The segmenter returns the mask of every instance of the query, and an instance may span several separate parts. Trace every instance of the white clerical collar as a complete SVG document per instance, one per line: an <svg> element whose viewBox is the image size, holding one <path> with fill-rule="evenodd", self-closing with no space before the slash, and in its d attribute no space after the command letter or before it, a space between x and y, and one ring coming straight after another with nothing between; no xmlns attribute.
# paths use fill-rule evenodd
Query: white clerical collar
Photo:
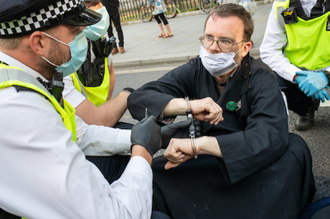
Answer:
<svg viewBox="0 0 330 219"><path fill-rule="evenodd" d="M17 60L6 54L1 51L0 52L0 61L2 61L8 64L8 65L20 68L27 73L31 75L35 78L41 78L43 81L48 82L49 82L48 80L44 78L41 74L34 70L22 63Z"/></svg>

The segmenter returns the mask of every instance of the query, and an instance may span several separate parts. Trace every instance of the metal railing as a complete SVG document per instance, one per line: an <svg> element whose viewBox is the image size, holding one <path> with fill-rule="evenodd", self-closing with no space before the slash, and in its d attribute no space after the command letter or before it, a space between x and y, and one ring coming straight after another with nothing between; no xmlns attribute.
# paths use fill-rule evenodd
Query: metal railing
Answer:
<svg viewBox="0 0 330 219"><path fill-rule="evenodd" d="M121 20L121 22L130 21L134 20L139 19L139 13L141 6L143 3L147 4L149 0L121 0L120 3L119 11ZM198 0L173 0L176 4L176 5L180 10L181 11L194 10L198 10L199 8L198 4Z"/></svg>

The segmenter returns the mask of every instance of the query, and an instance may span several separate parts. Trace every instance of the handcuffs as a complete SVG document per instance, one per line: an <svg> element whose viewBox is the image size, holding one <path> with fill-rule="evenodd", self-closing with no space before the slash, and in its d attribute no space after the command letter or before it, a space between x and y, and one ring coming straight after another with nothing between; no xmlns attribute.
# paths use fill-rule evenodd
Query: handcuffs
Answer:
<svg viewBox="0 0 330 219"><path fill-rule="evenodd" d="M189 97L185 97L186 102L187 106L186 114L187 116L187 120L191 120L191 124L189 128L189 136L191 140L191 146L193 151L193 155L196 160L198 157L198 155L196 149L196 137L200 137L201 135L200 121L193 118L192 111L190 107Z"/></svg>

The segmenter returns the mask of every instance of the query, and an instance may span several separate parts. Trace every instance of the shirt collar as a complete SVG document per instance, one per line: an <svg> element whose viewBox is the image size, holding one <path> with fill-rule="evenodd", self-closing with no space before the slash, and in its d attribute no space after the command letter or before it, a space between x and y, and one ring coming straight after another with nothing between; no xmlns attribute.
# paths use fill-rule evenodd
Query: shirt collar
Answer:
<svg viewBox="0 0 330 219"><path fill-rule="evenodd" d="M27 73L31 75L35 78L41 78L43 81L48 82L49 82L48 80L44 78L41 74L34 70L22 63L10 56L6 54L1 51L0 52L0 61L2 61L8 64L8 65L20 68Z"/></svg>

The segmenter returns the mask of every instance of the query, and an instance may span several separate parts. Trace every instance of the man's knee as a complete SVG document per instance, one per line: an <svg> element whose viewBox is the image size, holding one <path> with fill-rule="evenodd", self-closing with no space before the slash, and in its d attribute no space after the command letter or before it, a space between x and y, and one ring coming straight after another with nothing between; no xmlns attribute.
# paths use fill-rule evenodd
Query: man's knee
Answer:
<svg viewBox="0 0 330 219"><path fill-rule="evenodd" d="M294 152L303 151L305 153L310 154L310 151L308 146L304 139L300 136L294 133L290 133L289 136L289 146L290 150Z"/></svg>

